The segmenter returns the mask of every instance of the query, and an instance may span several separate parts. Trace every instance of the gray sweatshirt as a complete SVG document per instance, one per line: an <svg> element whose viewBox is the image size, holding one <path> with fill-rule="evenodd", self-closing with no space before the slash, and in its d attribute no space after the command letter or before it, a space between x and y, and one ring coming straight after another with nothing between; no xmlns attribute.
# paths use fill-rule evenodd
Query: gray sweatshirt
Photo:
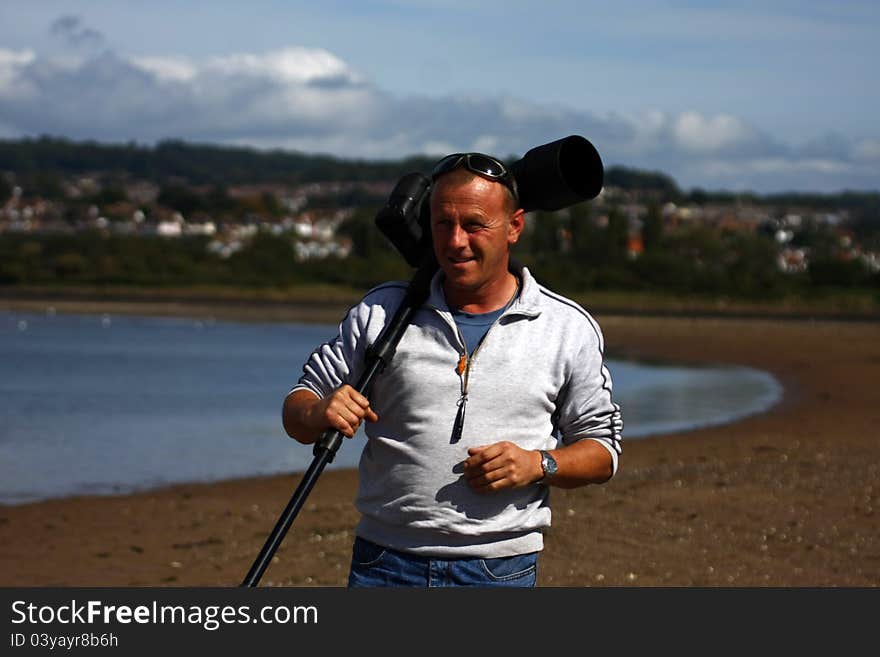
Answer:
<svg viewBox="0 0 880 657"><path fill-rule="evenodd" d="M362 516L355 533L380 545L413 553L443 557L500 557L542 550L544 528L550 526L549 487L540 484L488 494L473 493L461 475L468 448L508 440L528 450L550 449L582 439L593 439L608 449L617 471L622 425L619 406L612 401L612 379L604 363L602 333L593 318L579 305L546 289L522 267L520 295L491 328L463 368L458 366L466 350L442 291L442 271L433 278L430 297L407 328L388 367L375 378L369 399L380 420L364 425L368 438L360 459L356 507ZM337 337L313 351L294 390L307 389L322 398L344 383L355 384L363 368L365 347L375 342L403 299L406 283L389 283L373 289L341 321Z"/></svg>

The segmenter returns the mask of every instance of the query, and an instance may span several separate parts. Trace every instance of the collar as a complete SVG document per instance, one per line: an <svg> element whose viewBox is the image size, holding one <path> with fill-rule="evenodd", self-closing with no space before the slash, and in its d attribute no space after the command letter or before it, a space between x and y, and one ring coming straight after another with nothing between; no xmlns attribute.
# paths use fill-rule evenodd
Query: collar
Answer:
<svg viewBox="0 0 880 657"><path fill-rule="evenodd" d="M542 297L539 284L532 276L527 267L511 259L508 270L519 277L521 284L519 295L501 316L518 315L529 317L537 317L541 312L540 306ZM430 292L425 305L444 312L452 313L446 301L442 286L444 275L442 269L438 268L431 281Z"/></svg>

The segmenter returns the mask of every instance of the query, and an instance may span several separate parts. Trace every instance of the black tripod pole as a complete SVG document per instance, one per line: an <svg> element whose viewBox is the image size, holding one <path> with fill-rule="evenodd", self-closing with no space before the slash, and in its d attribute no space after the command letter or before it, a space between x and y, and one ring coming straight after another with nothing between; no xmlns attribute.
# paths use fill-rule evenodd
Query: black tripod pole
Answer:
<svg viewBox="0 0 880 657"><path fill-rule="evenodd" d="M365 368L355 386L356 390L367 397L376 375L380 373L393 357L397 346L413 316L427 298L431 279L437 265L431 254L419 268L410 283L400 307L375 343L367 350ZM256 587L263 574L309 494L326 465L332 462L344 439L343 433L335 430L326 430L313 447L313 460L241 585L245 587Z"/></svg>

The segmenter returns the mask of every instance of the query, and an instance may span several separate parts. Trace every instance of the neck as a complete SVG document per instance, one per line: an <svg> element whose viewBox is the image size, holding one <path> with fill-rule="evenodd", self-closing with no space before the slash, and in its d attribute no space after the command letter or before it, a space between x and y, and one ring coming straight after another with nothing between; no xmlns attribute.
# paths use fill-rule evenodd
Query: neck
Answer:
<svg viewBox="0 0 880 657"><path fill-rule="evenodd" d="M519 279L510 272L506 272L505 276L501 279L478 289L472 290L465 290L453 288L445 281L443 287L447 303L452 308L465 312L477 314L490 312L506 306L513 298L519 289Z"/></svg>

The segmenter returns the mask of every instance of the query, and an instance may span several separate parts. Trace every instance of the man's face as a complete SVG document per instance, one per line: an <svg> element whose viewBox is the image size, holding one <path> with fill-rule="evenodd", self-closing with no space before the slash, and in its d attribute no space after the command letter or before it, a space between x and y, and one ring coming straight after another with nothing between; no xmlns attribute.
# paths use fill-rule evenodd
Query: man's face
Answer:
<svg viewBox="0 0 880 657"><path fill-rule="evenodd" d="M445 274L447 289L461 295L460 301L472 300L474 294L491 292L494 287L501 285L507 276L509 247L517 241L523 226L523 210L512 211L508 192L502 184L460 171L455 171L441 177L435 182L430 201L432 235L434 251L439 265Z"/></svg>

